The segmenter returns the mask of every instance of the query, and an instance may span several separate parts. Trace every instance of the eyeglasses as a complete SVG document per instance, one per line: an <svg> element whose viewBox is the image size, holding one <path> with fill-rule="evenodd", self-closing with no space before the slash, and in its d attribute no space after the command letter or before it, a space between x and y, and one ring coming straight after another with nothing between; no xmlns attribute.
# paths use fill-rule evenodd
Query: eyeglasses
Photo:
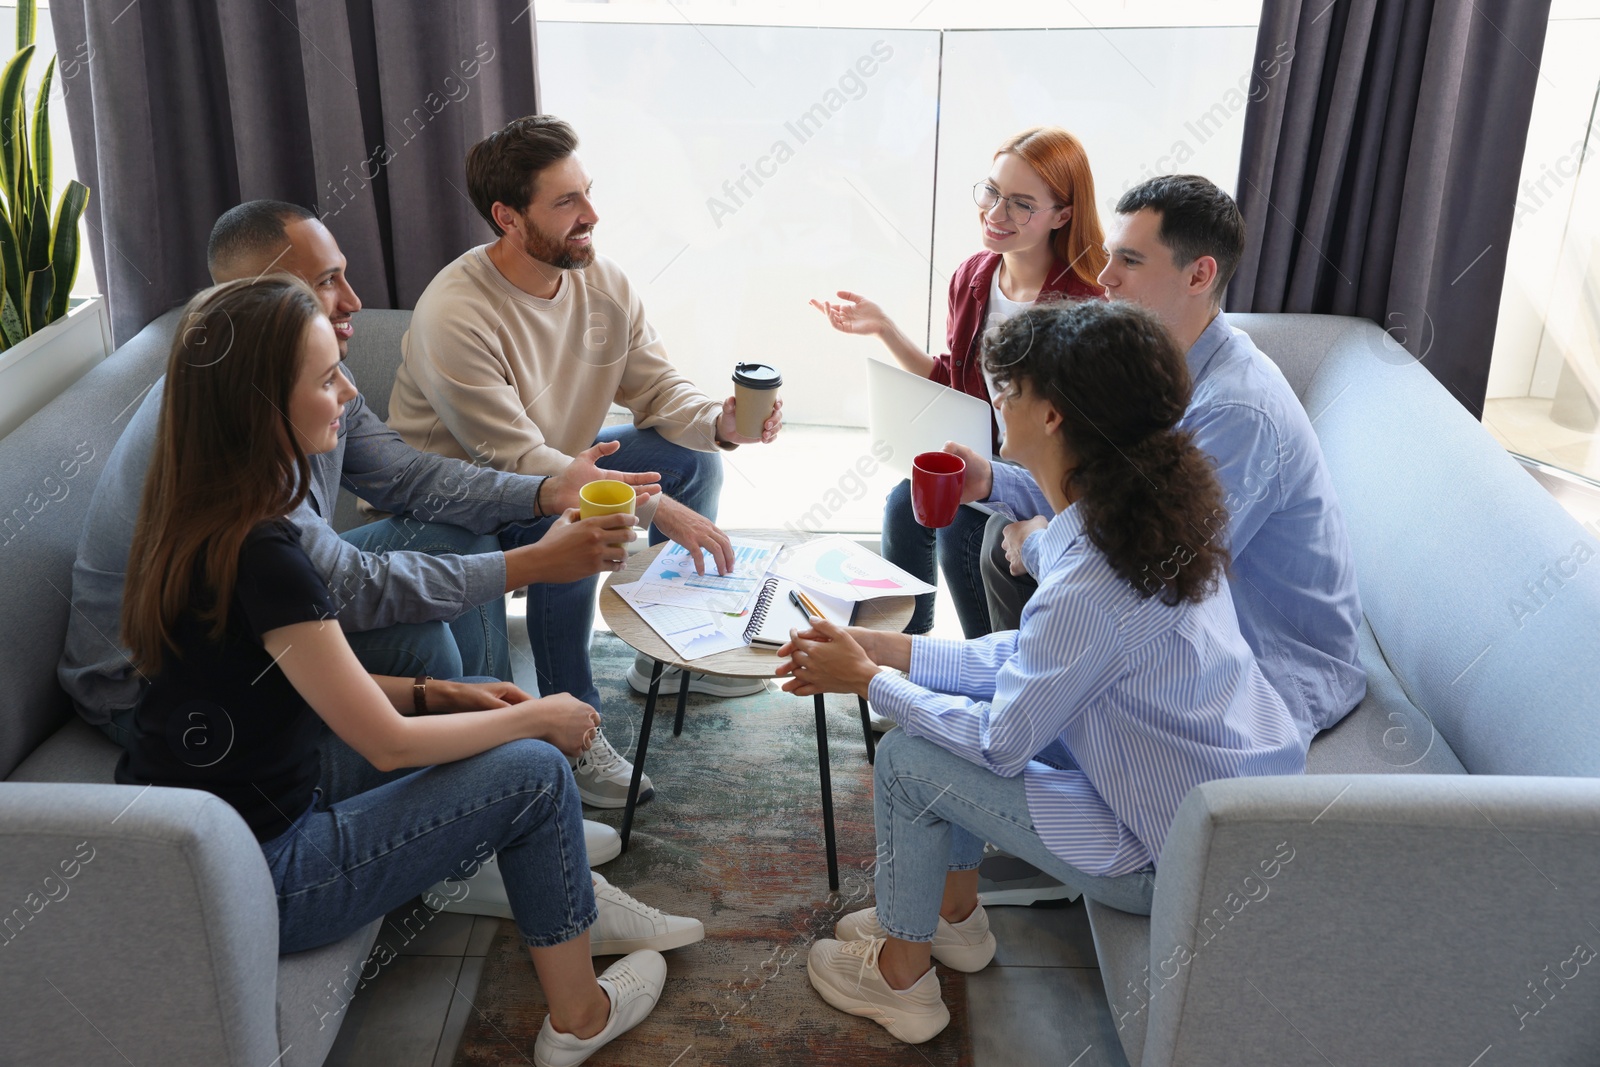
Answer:
<svg viewBox="0 0 1600 1067"><path fill-rule="evenodd" d="M987 213L998 203L1005 203L1005 216L1007 220L1019 226L1026 226L1036 212L1042 209L1012 197L1002 196L999 191L986 181L981 181L973 186L974 202ZM1053 208L1059 208L1064 205L1056 204Z"/></svg>

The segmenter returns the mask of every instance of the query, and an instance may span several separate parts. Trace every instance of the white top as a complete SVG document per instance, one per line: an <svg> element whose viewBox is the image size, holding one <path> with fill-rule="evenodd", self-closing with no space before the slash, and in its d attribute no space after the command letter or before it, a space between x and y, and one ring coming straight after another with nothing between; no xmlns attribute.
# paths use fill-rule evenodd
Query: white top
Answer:
<svg viewBox="0 0 1600 1067"><path fill-rule="evenodd" d="M984 328L986 333L996 329L1011 317L1033 306L1033 302L1020 302L1009 299L1002 292L999 281L1002 267L997 267L992 276L987 305ZM983 366L983 372L992 405L996 393L995 383L986 366ZM1005 426L1003 416L996 410L995 416L1001 438L1005 436Z"/></svg>

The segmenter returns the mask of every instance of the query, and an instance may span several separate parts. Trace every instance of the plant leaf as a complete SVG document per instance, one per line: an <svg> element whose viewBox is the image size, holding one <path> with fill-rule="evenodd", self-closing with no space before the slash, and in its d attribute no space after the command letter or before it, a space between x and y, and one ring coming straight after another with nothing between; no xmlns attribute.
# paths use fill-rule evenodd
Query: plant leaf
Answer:
<svg viewBox="0 0 1600 1067"><path fill-rule="evenodd" d="M9 218L0 228L0 267L4 268L0 275L3 280L4 294L16 308L22 306L24 273L20 240Z"/></svg>
<svg viewBox="0 0 1600 1067"><path fill-rule="evenodd" d="M0 299L0 334L7 340L7 347L21 342L27 335L16 306L7 291Z"/></svg>
<svg viewBox="0 0 1600 1067"><path fill-rule="evenodd" d="M53 270L48 266L43 269L31 272L27 284L28 296L27 315L25 325L29 335L35 334L50 322L48 315L52 302L54 279Z"/></svg>
<svg viewBox="0 0 1600 1067"><path fill-rule="evenodd" d="M52 54L43 74L34 106L31 132L32 142L32 181L42 189L47 202L52 195L53 167L53 152L50 138L49 109L50 96L57 60Z"/></svg>
<svg viewBox="0 0 1600 1067"><path fill-rule="evenodd" d="M36 0L18 0L17 7L17 44L19 48L34 44L36 34Z"/></svg>
<svg viewBox="0 0 1600 1067"><path fill-rule="evenodd" d="M80 259L79 223L88 202L90 191L83 183L73 180L68 182L59 200L53 227L54 233L51 257L54 276L52 297L46 322L54 321L66 314Z"/></svg>
<svg viewBox="0 0 1600 1067"><path fill-rule="evenodd" d="M19 213L19 177L27 168L24 158L27 152L26 125L22 104L25 81L34 46L30 44L21 49L0 72L0 182L8 199L8 212L15 222Z"/></svg>
<svg viewBox="0 0 1600 1067"><path fill-rule="evenodd" d="M32 206L28 213L28 225L22 240L26 242L23 247L24 267L30 273L50 269L51 223L48 204L41 189L34 185Z"/></svg>

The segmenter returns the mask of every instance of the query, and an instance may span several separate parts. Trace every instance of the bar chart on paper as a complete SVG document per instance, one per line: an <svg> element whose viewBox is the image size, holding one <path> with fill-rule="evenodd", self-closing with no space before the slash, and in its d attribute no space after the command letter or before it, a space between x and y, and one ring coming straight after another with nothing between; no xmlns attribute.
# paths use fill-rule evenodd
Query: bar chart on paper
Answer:
<svg viewBox="0 0 1600 1067"><path fill-rule="evenodd" d="M731 573L724 575L718 573L708 554L704 554L705 574L698 573L687 549L670 542L652 562L640 580L632 586L636 602L728 613L742 612L748 606L782 545L774 542L733 539L734 563Z"/></svg>

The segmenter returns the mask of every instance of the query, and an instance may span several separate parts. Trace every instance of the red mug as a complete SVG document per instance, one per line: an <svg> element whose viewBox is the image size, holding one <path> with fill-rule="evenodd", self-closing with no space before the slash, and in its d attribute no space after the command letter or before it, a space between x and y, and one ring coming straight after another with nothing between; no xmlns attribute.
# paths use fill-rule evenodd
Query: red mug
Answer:
<svg viewBox="0 0 1600 1067"><path fill-rule="evenodd" d="M914 517L919 524L929 528L942 528L951 524L961 503L965 474L965 462L957 456L946 452L938 451L921 453L914 458L911 482L911 503Z"/></svg>

